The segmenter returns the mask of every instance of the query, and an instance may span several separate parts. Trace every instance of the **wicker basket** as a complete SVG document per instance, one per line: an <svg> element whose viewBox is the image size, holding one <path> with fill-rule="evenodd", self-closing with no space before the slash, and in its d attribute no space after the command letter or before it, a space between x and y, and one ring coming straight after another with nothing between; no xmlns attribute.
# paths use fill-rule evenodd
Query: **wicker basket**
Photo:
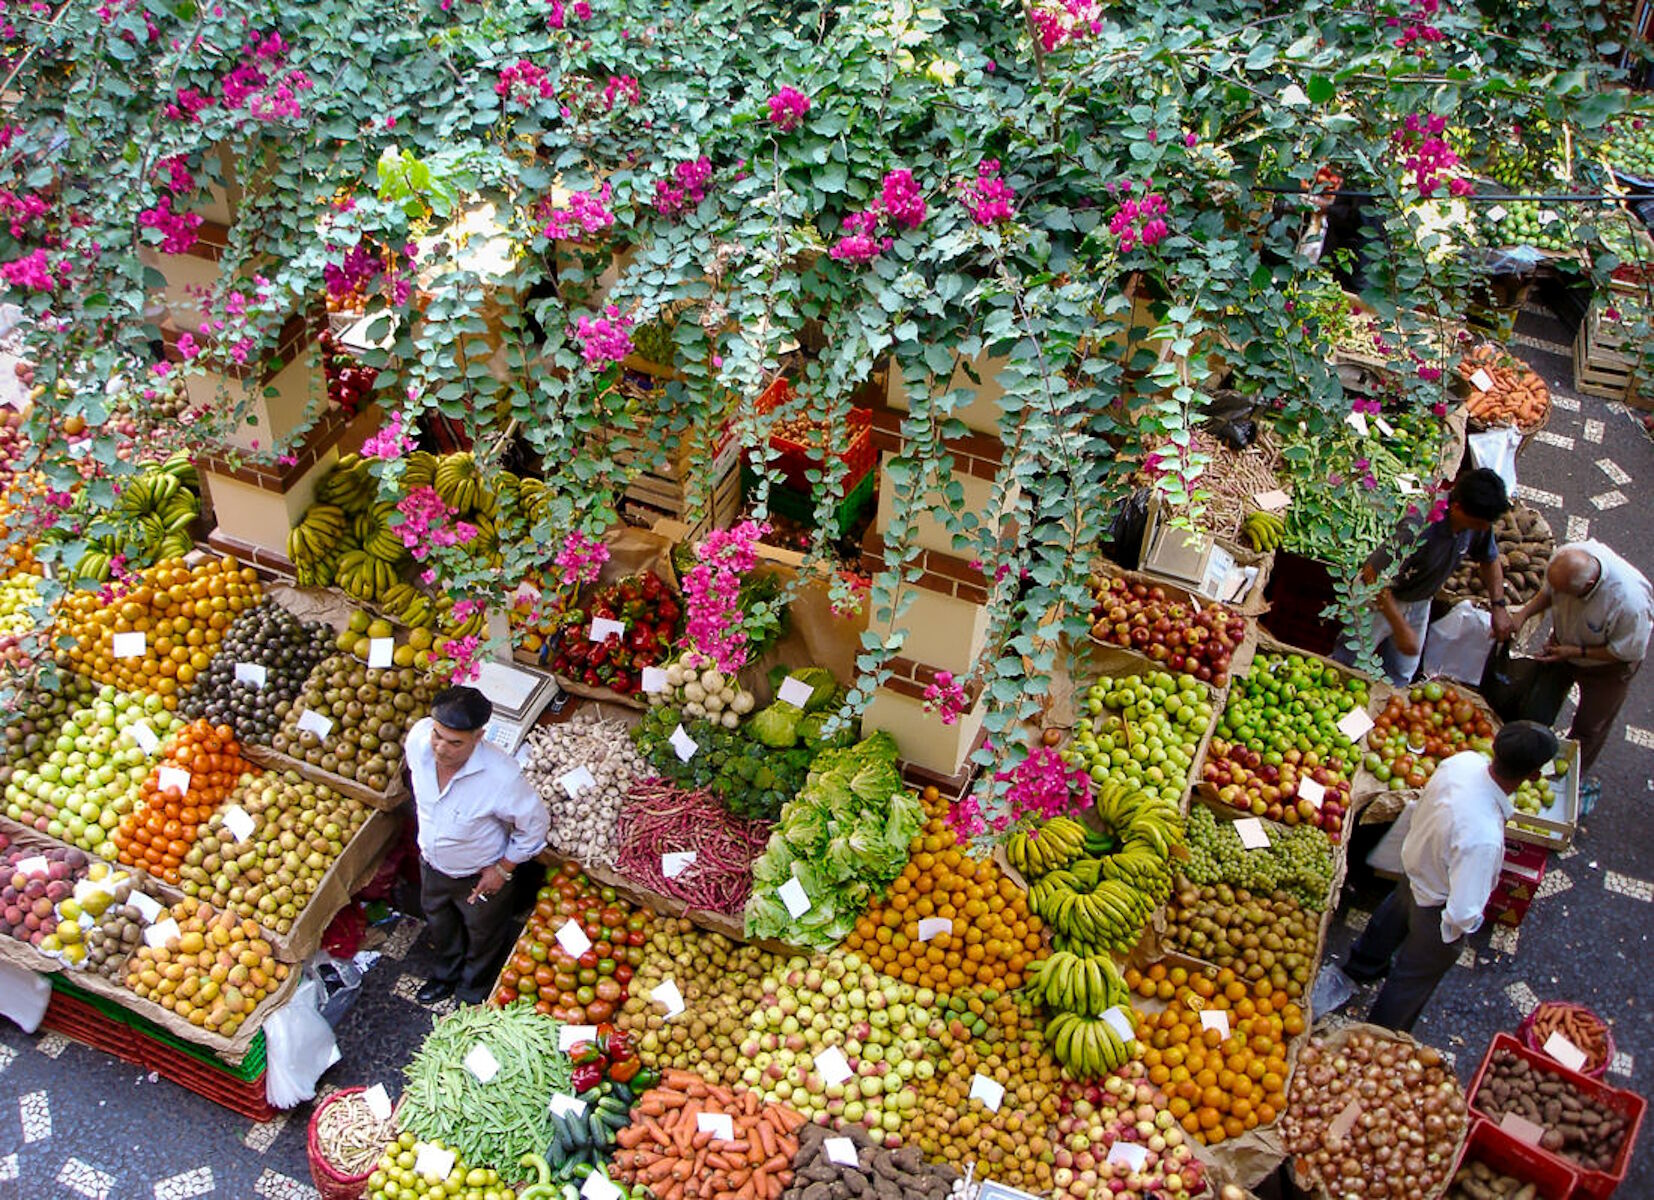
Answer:
<svg viewBox="0 0 1654 1200"><path fill-rule="evenodd" d="M307 1131L307 1153L312 1179L323 1200L359 1200L366 1193L368 1181L374 1170L373 1166L358 1175L350 1176L343 1174L328 1161L322 1151L317 1138L318 1119L327 1108L345 1098L361 1095L367 1090L361 1086L339 1090L331 1094L313 1109Z"/></svg>
<svg viewBox="0 0 1654 1200"><path fill-rule="evenodd" d="M1571 1012L1584 1022L1600 1027L1603 1035L1603 1056L1601 1062L1594 1062L1588 1057L1581 1073L1592 1078L1602 1079L1615 1055L1615 1046L1610 1026L1589 1008L1571 1002L1551 1001L1539 1004L1518 1026L1518 1035L1525 1046L1531 1050L1544 1053L1543 1042L1534 1029L1540 1017L1549 1014Z"/></svg>

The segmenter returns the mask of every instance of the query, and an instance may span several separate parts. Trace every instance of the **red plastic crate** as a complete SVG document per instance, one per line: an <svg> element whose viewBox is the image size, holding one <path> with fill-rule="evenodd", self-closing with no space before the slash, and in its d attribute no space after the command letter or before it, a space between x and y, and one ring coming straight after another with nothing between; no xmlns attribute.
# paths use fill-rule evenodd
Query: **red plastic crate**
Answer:
<svg viewBox="0 0 1654 1200"><path fill-rule="evenodd" d="M873 468L876 457L871 435L871 411L860 407L850 409L848 434L844 445L834 449L833 454L846 464L847 470L836 495L842 499L851 494ZM771 434L770 445L780 456L777 465L790 489L809 493L813 488L806 474L810 470L824 471L823 449L798 442L779 434ZM755 411L765 415L794 399L793 389L785 377L777 377L758 399ZM840 435L843 431L834 429L833 434Z"/></svg>
<svg viewBox="0 0 1654 1200"><path fill-rule="evenodd" d="M1579 1181L1573 1196L1585 1200L1605 1200L1613 1194L1625 1176L1647 1106L1646 1100L1635 1093L1611 1087L1587 1076L1566 1069L1544 1054L1530 1050L1509 1034L1501 1032L1495 1035L1480 1066L1468 1094L1470 1107L1478 1119L1496 1124L1496 1120L1477 1107L1476 1100L1495 1054L1504 1050L1526 1060L1538 1070L1560 1077L1574 1087L1579 1093L1615 1110L1627 1118L1627 1130L1612 1167L1607 1173L1583 1169L1571 1160L1537 1147L1529 1147L1533 1152L1574 1171Z"/></svg>
<svg viewBox="0 0 1654 1200"><path fill-rule="evenodd" d="M1479 1161L1496 1171L1536 1187L1539 1200L1569 1200L1578 1184L1579 1172L1569 1164L1511 1136L1486 1119L1475 1119L1453 1172L1469 1162Z"/></svg>

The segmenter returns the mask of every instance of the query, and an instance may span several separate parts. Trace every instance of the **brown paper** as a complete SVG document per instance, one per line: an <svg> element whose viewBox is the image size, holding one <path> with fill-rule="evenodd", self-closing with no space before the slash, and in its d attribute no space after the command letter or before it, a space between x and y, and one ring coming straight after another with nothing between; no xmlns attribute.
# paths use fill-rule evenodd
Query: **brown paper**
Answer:
<svg viewBox="0 0 1654 1200"><path fill-rule="evenodd" d="M861 649L861 635L867 629L870 600L864 599L859 613L840 616L832 610L828 579L820 573L799 583L799 569L784 564L760 562L754 574L775 575L785 587L798 585L789 608L789 625L786 633L756 661L740 671L741 684L754 694L760 707L772 701L767 676L770 669L780 664L791 669L807 666L826 668L844 686L853 687L858 676L856 662Z"/></svg>

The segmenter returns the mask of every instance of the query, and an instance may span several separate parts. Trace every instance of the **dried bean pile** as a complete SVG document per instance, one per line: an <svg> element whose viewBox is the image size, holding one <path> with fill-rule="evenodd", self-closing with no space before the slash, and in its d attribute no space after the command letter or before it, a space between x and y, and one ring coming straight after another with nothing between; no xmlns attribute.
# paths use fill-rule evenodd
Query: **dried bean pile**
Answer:
<svg viewBox="0 0 1654 1200"><path fill-rule="evenodd" d="M729 915L741 914L751 891L753 862L764 850L771 832L768 823L735 817L709 792L679 788L657 778L634 783L623 804L616 830L619 870L652 890L696 908ZM663 872L662 855L693 852L697 857L682 873L668 879Z"/></svg>

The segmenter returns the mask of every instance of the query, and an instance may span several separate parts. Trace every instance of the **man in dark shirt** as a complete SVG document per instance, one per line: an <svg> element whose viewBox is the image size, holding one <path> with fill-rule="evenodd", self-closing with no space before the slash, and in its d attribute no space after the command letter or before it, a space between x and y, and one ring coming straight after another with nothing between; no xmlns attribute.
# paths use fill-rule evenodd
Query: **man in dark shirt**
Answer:
<svg viewBox="0 0 1654 1200"><path fill-rule="evenodd" d="M1431 601L1465 558L1477 563L1492 605L1492 637L1503 641L1516 628L1506 608L1502 570L1491 524L1511 508L1503 480L1492 469L1476 468L1461 474L1450 493L1447 511L1440 519L1427 523L1420 516L1403 519L1393 540L1373 553L1362 569L1362 580L1371 585L1390 568L1396 547L1412 547L1377 595L1375 612L1367 636L1380 655L1386 676L1397 686L1408 684L1417 670L1428 625ZM1338 662L1353 663L1358 653L1359 634L1347 630L1344 643L1333 656Z"/></svg>

